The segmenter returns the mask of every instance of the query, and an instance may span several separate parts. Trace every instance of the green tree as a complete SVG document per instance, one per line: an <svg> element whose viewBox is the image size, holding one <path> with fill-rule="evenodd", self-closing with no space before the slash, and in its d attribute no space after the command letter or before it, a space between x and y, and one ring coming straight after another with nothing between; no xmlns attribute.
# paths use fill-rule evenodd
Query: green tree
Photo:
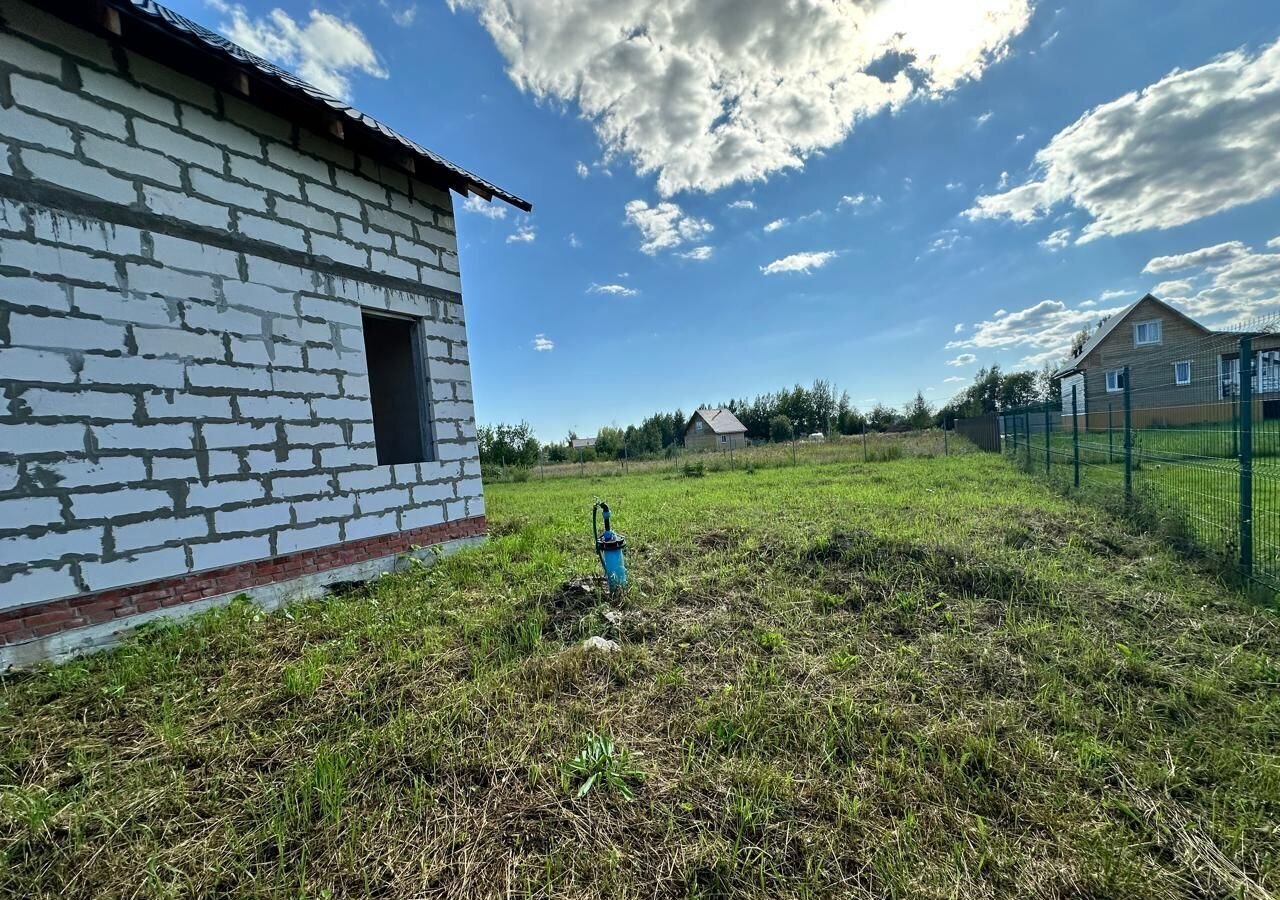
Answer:
<svg viewBox="0 0 1280 900"><path fill-rule="evenodd" d="M868 418L868 425L873 430L882 432L889 430L899 423L900 417L896 411L882 403L877 403L873 408Z"/></svg>
<svg viewBox="0 0 1280 900"><path fill-rule="evenodd" d="M505 424L482 426L477 429L477 439L482 465L521 466L530 466L536 463L539 457L540 446L527 422L522 422L517 425Z"/></svg>
<svg viewBox="0 0 1280 900"><path fill-rule="evenodd" d="M769 421L769 429L770 439L777 443L789 442L795 434L791 420L784 415L775 415Z"/></svg>
<svg viewBox="0 0 1280 900"><path fill-rule="evenodd" d="M905 422L914 430L922 430L930 427L933 423L934 413L933 409L924 396L922 392L918 391L914 399L905 405L904 414Z"/></svg>
<svg viewBox="0 0 1280 900"><path fill-rule="evenodd" d="M620 428L612 427L602 427L598 432L595 444L595 453L597 458L604 459L612 459L622 457L623 451L625 434Z"/></svg>

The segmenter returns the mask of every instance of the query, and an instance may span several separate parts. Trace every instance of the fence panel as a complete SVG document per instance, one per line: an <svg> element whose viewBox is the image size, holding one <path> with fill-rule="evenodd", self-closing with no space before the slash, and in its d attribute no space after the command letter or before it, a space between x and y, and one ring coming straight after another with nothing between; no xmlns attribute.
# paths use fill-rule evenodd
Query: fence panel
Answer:
<svg viewBox="0 0 1280 900"><path fill-rule="evenodd" d="M1123 510L1186 549L1215 557L1250 581L1274 591L1280 588L1280 321L1279 317L1232 333L1217 332L1182 341L1122 347L1089 360L1083 379L1074 379L1051 417L1046 417L1044 404L1004 411L1000 420L1008 456L1029 472Z"/></svg>
<svg viewBox="0 0 1280 900"><path fill-rule="evenodd" d="M989 452L1000 452L1001 446L1001 418L994 413L981 416L955 420L954 429L957 434L969 440L982 450Z"/></svg>

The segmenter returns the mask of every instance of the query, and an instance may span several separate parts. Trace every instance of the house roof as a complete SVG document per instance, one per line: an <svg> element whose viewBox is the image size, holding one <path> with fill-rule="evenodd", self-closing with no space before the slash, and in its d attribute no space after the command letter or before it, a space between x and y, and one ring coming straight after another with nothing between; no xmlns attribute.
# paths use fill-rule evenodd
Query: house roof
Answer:
<svg viewBox="0 0 1280 900"><path fill-rule="evenodd" d="M1164 310L1183 319L1206 334L1213 333L1209 329L1179 310L1173 307L1151 294L1147 294L1120 313L1109 318L1086 342L1079 354L1054 373L1054 377L1063 377L1076 371L1090 354L1123 322L1140 306L1148 302L1154 303Z"/></svg>
<svg viewBox="0 0 1280 900"><path fill-rule="evenodd" d="M730 410L723 408L697 409L690 421L691 424L694 417L701 417L711 429L713 433L722 434L742 433L746 431L746 427Z"/></svg>
<svg viewBox="0 0 1280 900"><path fill-rule="evenodd" d="M532 204L447 160L341 100L331 96L199 24L151 0L80 0L76 2L50 4L51 11L82 27L107 36L182 73L240 95L248 101L336 139L341 144L422 179L487 200L496 197L523 211L531 211Z"/></svg>

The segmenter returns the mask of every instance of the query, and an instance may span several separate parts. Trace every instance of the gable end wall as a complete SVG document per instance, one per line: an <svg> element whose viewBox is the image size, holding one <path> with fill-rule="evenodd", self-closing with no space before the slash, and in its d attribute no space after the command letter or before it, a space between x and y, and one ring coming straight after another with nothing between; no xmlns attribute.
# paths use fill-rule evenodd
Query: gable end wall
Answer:
<svg viewBox="0 0 1280 900"><path fill-rule="evenodd" d="M0 668L9 649L90 620L55 616L48 606L87 596L114 596L96 616L123 620L144 610L149 585L202 572L389 537L439 533L441 541L484 533L484 510L451 196L182 76L15 0L0 0L0 542ZM361 308L415 317L423 332L436 457L428 463L377 466L361 321Z"/></svg>

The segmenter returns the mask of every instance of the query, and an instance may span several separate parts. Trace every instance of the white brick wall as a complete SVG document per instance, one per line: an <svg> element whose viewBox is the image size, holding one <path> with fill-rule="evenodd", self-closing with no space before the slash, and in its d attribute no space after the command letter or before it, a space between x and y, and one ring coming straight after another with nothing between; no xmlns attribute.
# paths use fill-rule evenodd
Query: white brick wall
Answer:
<svg viewBox="0 0 1280 900"><path fill-rule="evenodd" d="M483 511L450 195L352 153L329 138L302 131L292 147L293 125L193 81L134 54L114 55L100 37L75 32L20 0L0 0L0 15L18 34L0 33L0 60L17 70L7 80L14 104L0 108L0 173L30 180L37 199L0 199L0 389L10 402L0 405L0 609L429 525ZM428 394L440 440L431 463L377 467L361 324L361 308L421 316L431 358ZM120 207L120 216L91 217L62 208L59 191L69 191ZM65 60L48 40L72 48ZM115 68L127 59L129 78Z"/></svg>

